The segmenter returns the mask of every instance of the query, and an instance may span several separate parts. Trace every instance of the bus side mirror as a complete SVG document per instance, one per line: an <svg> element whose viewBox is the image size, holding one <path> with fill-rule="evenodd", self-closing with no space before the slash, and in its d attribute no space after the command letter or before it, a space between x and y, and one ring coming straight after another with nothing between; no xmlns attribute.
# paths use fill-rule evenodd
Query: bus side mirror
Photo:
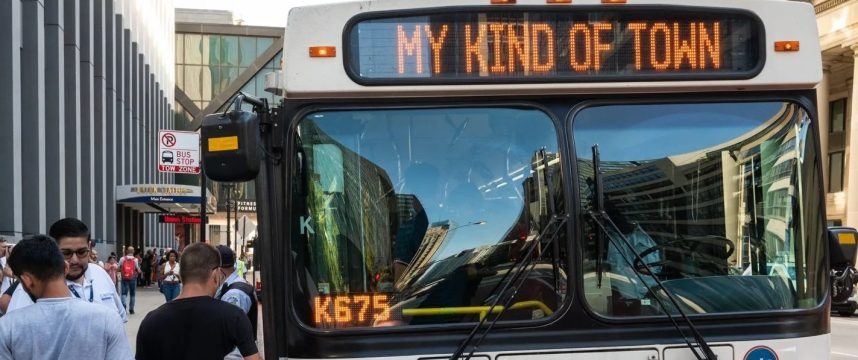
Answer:
<svg viewBox="0 0 858 360"><path fill-rule="evenodd" d="M259 171L261 161L259 133L259 120L255 113L242 110L234 110L226 112L207 115L202 121L201 130L203 153L203 166L208 178L216 181L227 182L243 182L255 179Z"/></svg>

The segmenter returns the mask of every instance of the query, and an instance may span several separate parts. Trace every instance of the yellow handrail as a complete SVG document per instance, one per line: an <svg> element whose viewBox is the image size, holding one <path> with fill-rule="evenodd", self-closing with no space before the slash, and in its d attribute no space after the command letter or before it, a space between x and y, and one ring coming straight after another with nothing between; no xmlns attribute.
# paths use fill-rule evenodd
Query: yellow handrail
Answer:
<svg viewBox="0 0 858 360"><path fill-rule="evenodd" d="M480 320L484 319L491 308L490 306L472 306L470 307L454 307L432 308L425 308L403 309L402 312L404 316L426 316L449 315L460 315L479 314ZM527 309L532 308L536 308L542 311L548 316L553 315L553 311L541 301L535 300L529 300L527 301L518 302L509 307L512 310ZM503 311L504 307L500 305L496 305L491 313L496 313Z"/></svg>

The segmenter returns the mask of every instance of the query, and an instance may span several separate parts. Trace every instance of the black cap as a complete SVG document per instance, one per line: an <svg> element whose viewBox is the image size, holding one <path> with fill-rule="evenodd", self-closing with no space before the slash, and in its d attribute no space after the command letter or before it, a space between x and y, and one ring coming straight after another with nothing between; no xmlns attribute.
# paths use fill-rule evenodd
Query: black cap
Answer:
<svg viewBox="0 0 858 360"><path fill-rule="evenodd" d="M232 249L226 246L222 245L217 245L217 249L220 254L220 266L228 268L234 266L235 262L235 254Z"/></svg>

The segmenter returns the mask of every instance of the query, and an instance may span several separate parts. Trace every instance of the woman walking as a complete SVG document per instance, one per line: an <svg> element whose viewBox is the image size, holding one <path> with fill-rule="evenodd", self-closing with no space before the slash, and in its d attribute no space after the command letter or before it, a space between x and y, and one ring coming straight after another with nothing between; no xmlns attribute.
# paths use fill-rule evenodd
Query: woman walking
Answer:
<svg viewBox="0 0 858 360"><path fill-rule="evenodd" d="M110 277L113 282L114 286L118 290L118 279L119 270L117 261L115 255L110 255L108 259L107 263L104 264L104 268L107 273Z"/></svg>
<svg viewBox="0 0 858 360"><path fill-rule="evenodd" d="M178 296L180 291L180 267L178 261L178 254L175 250L171 250L168 254L168 261L165 263L163 273L163 280L162 287L166 302L170 302Z"/></svg>

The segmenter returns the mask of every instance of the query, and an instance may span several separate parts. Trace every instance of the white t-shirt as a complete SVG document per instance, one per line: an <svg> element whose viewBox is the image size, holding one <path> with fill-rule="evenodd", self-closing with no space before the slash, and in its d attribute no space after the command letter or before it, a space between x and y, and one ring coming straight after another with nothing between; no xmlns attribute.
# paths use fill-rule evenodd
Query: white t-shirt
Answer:
<svg viewBox="0 0 858 360"><path fill-rule="evenodd" d="M163 273L166 275L168 272L173 271L175 275L167 275L164 279L164 281L169 282L177 282L181 279L179 278L180 270L179 262L176 262L174 266L171 266L169 262L167 262L166 264L165 262Z"/></svg>
<svg viewBox="0 0 858 360"><path fill-rule="evenodd" d="M74 289L74 292L70 291L70 296L77 297L86 301L105 306L115 311L119 316L123 322L127 322L127 315L124 307L122 306L121 299L117 293L114 283L104 269L94 264L89 264L83 276L84 280L82 285L72 281L66 280L67 285ZM8 308L7 313L26 307L33 304L32 300L25 290L23 286L18 286L14 292Z"/></svg>

